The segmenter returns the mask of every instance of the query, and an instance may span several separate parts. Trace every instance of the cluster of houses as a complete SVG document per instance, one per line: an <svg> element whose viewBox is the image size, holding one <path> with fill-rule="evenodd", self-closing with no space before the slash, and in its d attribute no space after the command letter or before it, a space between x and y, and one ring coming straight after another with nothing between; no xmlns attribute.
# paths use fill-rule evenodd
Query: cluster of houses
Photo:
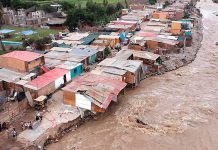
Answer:
<svg viewBox="0 0 218 150"><path fill-rule="evenodd" d="M3 8L3 23L6 25L14 26L27 27L44 27L54 29L64 29L64 27L63 25L66 19L66 15L65 13L61 11L60 7L56 6L53 7L57 8L57 12L47 13L45 11L36 9L34 6L28 9L19 9L15 10L8 7Z"/></svg>
<svg viewBox="0 0 218 150"><path fill-rule="evenodd" d="M106 26L99 28L99 31L95 33L85 32L78 32L63 34L60 40L52 40L54 47L45 52L31 51L14 51L0 56L0 70L1 90L6 90L8 94L13 90L17 95L21 92L25 93L27 99L34 99L43 95L49 95L61 88L63 91L63 103L69 105L97 112L104 112L108 107L112 101L117 101L120 94L124 94L125 88L134 88L138 86L140 82L147 75L158 73L162 63L161 56L171 53L179 53L181 48L192 45L192 29L196 20L193 18L184 19L185 9L186 2L181 3L177 2L166 8L162 8L161 5L154 6L138 5L131 5L129 9L123 9L121 18L110 22ZM113 51L113 55L108 54Z"/></svg>

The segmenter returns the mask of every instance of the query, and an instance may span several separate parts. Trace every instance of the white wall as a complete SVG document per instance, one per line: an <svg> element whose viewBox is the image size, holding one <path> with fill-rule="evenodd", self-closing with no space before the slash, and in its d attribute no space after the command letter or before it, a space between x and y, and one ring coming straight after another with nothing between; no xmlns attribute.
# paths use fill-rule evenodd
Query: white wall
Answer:
<svg viewBox="0 0 218 150"><path fill-rule="evenodd" d="M56 89L59 88L63 83L64 85L64 77L63 76L55 80L55 87Z"/></svg>
<svg viewBox="0 0 218 150"><path fill-rule="evenodd" d="M86 109L91 110L91 101L87 98L84 96L80 94L76 93L76 106L82 108Z"/></svg>

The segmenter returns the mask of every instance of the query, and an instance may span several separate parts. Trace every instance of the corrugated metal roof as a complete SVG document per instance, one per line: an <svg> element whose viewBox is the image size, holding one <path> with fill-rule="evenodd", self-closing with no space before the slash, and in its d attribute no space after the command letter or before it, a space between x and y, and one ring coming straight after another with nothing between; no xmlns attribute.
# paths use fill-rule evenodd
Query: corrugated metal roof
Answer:
<svg viewBox="0 0 218 150"><path fill-rule="evenodd" d="M64 52L68 52L72 50L71 48L58 47L54 47L49 50L53 51L57 51Z"/></svg>
<svg viewBox="0 0 218 150"><path fill-rule="evenodd" d="M100 83L110 86L114 88L113 93L116 95L118 95L121 90L125 88L126 84L127 83L111 78L110 78L103 76L95 74L89 73L86 74L82 76L80 76L76 78L69 84L65 87L62 89L65 90L75 92L81 89L80 88L80 87L85 86L90 87L95 86Z"/></svg>
<svg viewBox="0 0 218 150"><path fill-rule="evenodd" d="M132 51L124 50L122 50L118 52L115 57L112 57L118 60L127 60L133 55Z"/></svg>
<svg viewBox="0 0 218 150"><path fill-rule="evenodd" d="M90 99L93 103L101 108L102 108L106 109L109 105L112 100L119 94L121 90L125 88L126 84L126 83L123 82L115 79L114 78L110 78L96 74L88 73L84 75L74 79L72 82L62 89L64 90L72 92L83 91L85 96Z"/></svg>
<svg viewBox="0 0 218 150"><path fill-rule="evenodd" d="M73 55L80 56L87 56L88 57L93 55L97 53L98 51L94 49L88 47L83 49L77 48L73 48L71 52L69 52Z"/></svg>
<svg viewBox="0 0 218 150"><path fill-rule="evenodd" d="M14 51L9 53L8 53L0 56L1 57L5 57L17 59L24 61L28 61L26 62L32 61L43 56L44 55L40 55L40 54L28 51Z"/></svg>
<svg viewBox="0 0 218 150"><path fill-rule="evenodd" d="M135 35L142 37L154 37L158 35L155 33L149 32L145 32L141 31L139 32Z"/></svg>
<svg viewBox="0 0 218 150"><path fill-rule="evenodd" d="M19 81L19 79L20 81L22 77L26 76L26 75L25 73L21 73L14 71L3 68L1 68L0 71L0 80L2 80L10 83L14 83Z"/></svg>
<svg viewBox="0 0 218 150"><path fill-rule="evenodd" d="M60 68L70 70L79 66L82 66L82 63L72 62L67 61L62 64L56 66L56 68Z"/></svg>
<svg viewBox="0 0 218 150"><path fill-rule="evenodd" d="M40 76L33 80L28 82L25 86L30 88L33 89L37 90L40 89L45 86L49 84L62 76L69 72L68 70L59 68L54 68L56 69L51 70L48 72Z"/></svg>
<svg viewBox="0 0 218 150"><path fill-rule="evenodd" d="M82 45L87 45L94 41L96 37L97 38L100 34L95 33L97 34L92 33L94 34L90 34L86 37L85 37L82 39L80 40L85 41L80 44Z"/></svg>
<svg viewBox="0 0 218 150"><path fill-rule="evenodd" d="M124 70L126 70L130 72L135 73L143 64L143 62L139 60L119 60L112 58L108 58L102 61L97 65L102 66L111 67L118 68Z"/></svg>
<svg viewBox="0 0 218 150"><path fill-rule="evenodd" d="M135 58L136 57L146 59L155 61L156 59L160 57L160 55L145 51L132 51Z"/></svg>

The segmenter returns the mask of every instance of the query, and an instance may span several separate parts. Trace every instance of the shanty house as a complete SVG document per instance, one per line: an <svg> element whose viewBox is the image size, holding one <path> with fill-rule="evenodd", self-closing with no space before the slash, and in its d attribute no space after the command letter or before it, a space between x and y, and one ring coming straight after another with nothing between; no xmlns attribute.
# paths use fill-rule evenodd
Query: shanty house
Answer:
<svg viewBox="0 0 218 150"><path fill-rule="evenodd" d="M76 47L72 49L71 54L77 56L84 56L88 58L88 64L92 64L96 62L97 57L97 53L98 51L89 47L87 47L83 49L84 48L78 48Z"/></svg>
<svg viewBox="0 0 218 150"><path fill-rule="evenodd" d="M64 103L69 105L74 106L96 112L103 112L107 109L111 102L112 101L117 101L117 98L126 85L127 84L123 82L112 78L110 78L103 76L90 73L88 73L75 79L69 84L65 87L63 88L64 94Z"/></svg>
<svg viewBox="0 0 218 150"><path fill-rule="evenodd" d="M166 12L154 12L152 18L162 20L166 20L168 17L168 13Z"/></svg>
<svg viewBox="0 0 218 150"><path fill-rule="evenodd" d="M38 68L45 64L44 56L37 53L26 51L14 51L0 56L0 66L6 68L12 69L21 72L29 72L33 71Z"/></svg>
<svg viewBox="0 0 218 150"><path fill-rule="evenodd" d="M181 32L182 27L180 22L174 21L172 21L171 26L171 33L174 35L179 35Z"/></svg>
<svg viewBox="0 0 218 150"><path fill-rule="evenodd" d="M65 84L71 80L71 74L69 70L58 68L54 68L56 69L53 69L40 76L39 76L35 79L26 83L24 86L25 87L25 91L30 91L31 94L33 98L36 98L42 95L48 95L52 93Z"/></svg>
<svg viewBox="0 0 218 150"><path fill-rule="evenodd" d="M137 86L141 80L144 76L145 72L143 65L143 62L138 60L119 60L112 58L107 58L98 64L99 66L104 67L115 68L127 71L126 82L127 83L133 86Z"/></svg>
<svg viewBox="0 0 218 150"><path fill-rule="evenodd" d="M113 35L101 35L96 39L101 40L106 40L110 42L111 47L113 47L118 43L120 42L120 38L117 34L117 36Z"/></svg>
<svg viewBox="0 0 218 150"><path fill-rule="evenodd" d="M148 68L144 70L146 70L146 73L157 72L158 72L161 66L162 62L160 56L160 55L145 51L132 51L133 53L134 60L139 60L143 61L143 64Z"/></svg>
<svg viewBox="0 0 218 150"><path fill-rule="evenodd" d="M104 67L99 67L95 68L95 69L91 71L91 73L99 75L108 77L117 79L118 80L125 82L127 82L126 79L127 79L127 75L128 75L126 70L116 69L118 68Z"/></svg>
<svg viewBox="0 0 218 150"><path fill-rule="evenodd" d="M11 70L5 68L1 68L0 71L0 80L2 81L4 90L8 90L15 87L17 81L18 83L25 75L26 77L26 73L22 73Z"/></svg>
<svg viewBox="0 0 218 150"><path fill-rule="evenodd" d="M83 72L83 67L82 63L71 62L67 61L69 62L66 62L62 64L56 66L56 68L59 68L69 70L71 75L71 79L72 79L79 75Z"/></svg>

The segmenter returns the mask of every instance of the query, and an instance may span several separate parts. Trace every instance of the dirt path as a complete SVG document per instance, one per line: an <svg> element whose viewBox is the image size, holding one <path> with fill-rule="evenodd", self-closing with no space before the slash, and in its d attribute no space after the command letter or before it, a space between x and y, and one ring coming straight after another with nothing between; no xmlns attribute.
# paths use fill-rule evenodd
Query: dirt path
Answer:
<svg viewBox="0 0 218 150"><path fill-rule="evenodd" d="M98 120L89 122L77 129L77 131L71 132L57 143L50 145L47 149L56 150L63 149L67 150L76 149L93 149L97 150L118 149L131 149L135 150L139 149L154 150L218 150L218 60L218 48L215 44L218 40L218 18L212 13L218 10L218 4L215 4L210 1L201 1L198 5L203 15L204 35L201 48L194 62L189 65L175 71L169 72L163 75L149 78L143 81L138 88L127 92L113 108Z"/></svg>

